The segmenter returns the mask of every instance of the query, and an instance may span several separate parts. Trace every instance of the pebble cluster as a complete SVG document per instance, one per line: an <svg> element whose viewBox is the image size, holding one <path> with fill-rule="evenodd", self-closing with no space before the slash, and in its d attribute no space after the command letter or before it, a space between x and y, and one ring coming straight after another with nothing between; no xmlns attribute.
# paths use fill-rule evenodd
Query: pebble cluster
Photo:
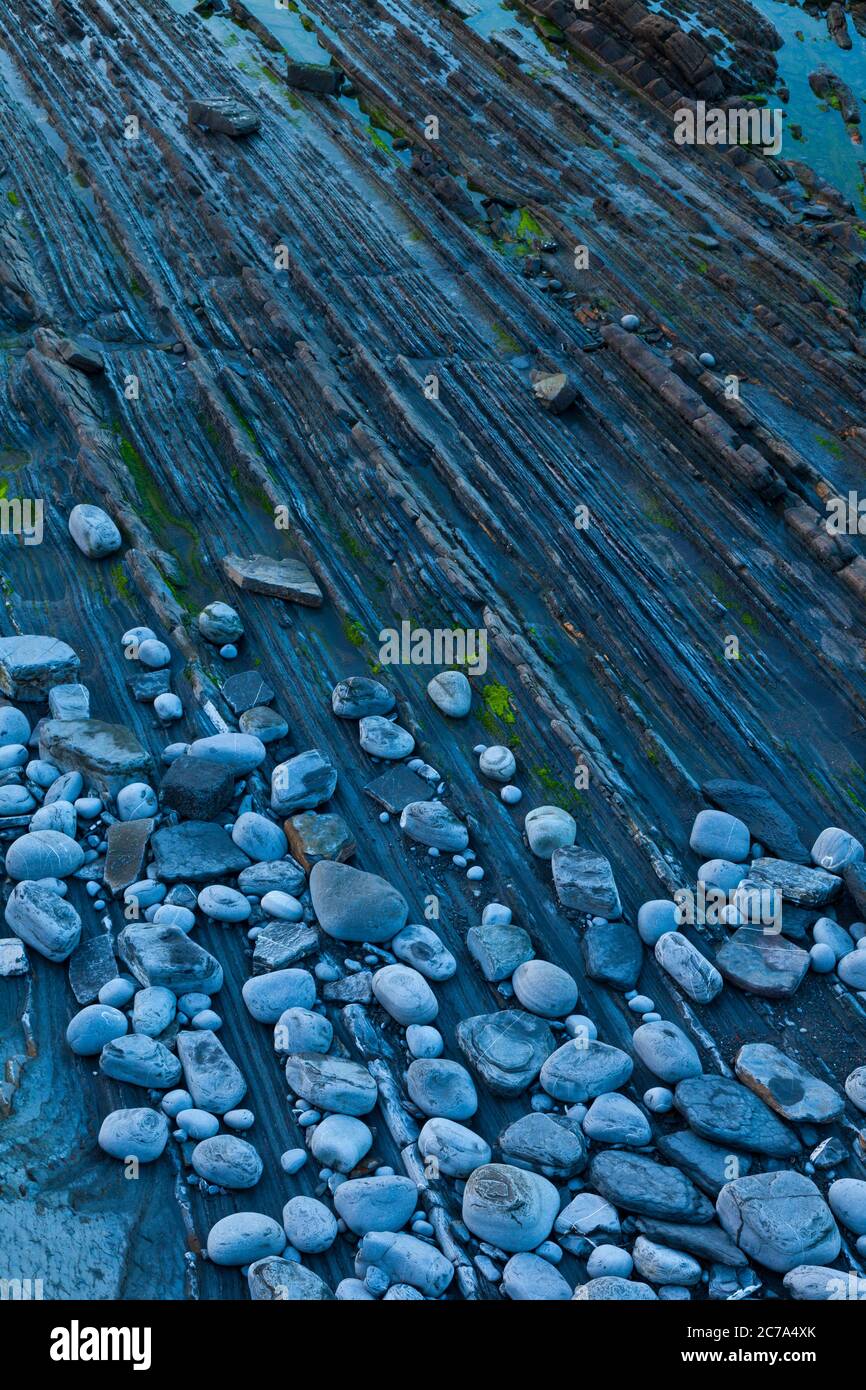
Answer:
<svg viewBox="0 0 866 1390"><path fill-rule="evenodd" d="M866 1154L866 1059L846 1076L844 1093L771 1044L746 1041L730 1060L707 1054L700 1031L666 1016L637 985L645 953L652 952L679 996L706 1007L729 985L771 999L791 997L811 970L866 1004L866 876L863 845L841 827L827 827L807 851L787 813L759 787L733 781L710 783L689 840L699 864L692 893L716 891L708 918L728 934L714 960L695 944L681 901L647 900L628 923L609 859L577 842L576 820L556 804L515 811L515 829L549 878L565 931L579 930L586 975L623 998L634 1028L627 1049L581 1009L581 980L534 952L530 923L515 924L508 904L480 900L465 952L497 1002L487 1013L461 1018L451 1039L436 1024L459 961L424 914L385 878L355 866L352 830L330 804L341 775L326 749L308 749L270 767L268 748L288 727L256 670L227 677L221 693L240 726L163 748L161 775L130 729L92 719L75 652L58 638L23 636L0 639L0 683L12 701L0 707L0 813L7 936L0 941L0 977L27 973L30 952L66 967L77 1004L65 1031L68 1050L130 1088L131 1105L104 1115L97 1138L102 1153L121 1163L152 1164L176 1143L188 1184L207 1195L239 1193L238 1210L209 1227L206 1259L238 1270L254 1299L424 1299L504 1296L515 1300L836 1297L866 1259L866 1180L849 1176ZM467 825L448 803L447 779L422 759L385 683L351 675L332 690L333 717L352 722L377 775L368 789L383 825L395 821L405 852L448 857L479 900L485 875ZM273 1042L274 1063L286 1076L290 1141L281 1158L283 1210L257 1211L254 1191L264 1172L242 1059L234 1057L220 1007L224 966L194 935L203 920L247 935L250 964L242 1004ZM510 747L476 745L478 775L512 808L521 803L518 763ZM474 698L465 674L449 670L431 679L427 694L456 739ZM244 636L240 617L226 603L212 602L199 616L200 635L232 660ZM124 633L124 650L146 678L168 672L172 651L149 627ZM113 537L90 506L69 519L74 541L89 554L104 554ZM519 1101L525 1112L497 1133L481 1131L485 1096ZM331 1288L309 1260L346 1244L355 1270ZM151 697L158 722L167 726L185 713L168 683ZM403 1172L381 1157L385 1131L401 1155ZM48 715L33 725L20 704L47 701ZM298 1189L297 1175L313 1167L316 1196ZM70 901L70 884L83 886L90 910Z"/></svg>

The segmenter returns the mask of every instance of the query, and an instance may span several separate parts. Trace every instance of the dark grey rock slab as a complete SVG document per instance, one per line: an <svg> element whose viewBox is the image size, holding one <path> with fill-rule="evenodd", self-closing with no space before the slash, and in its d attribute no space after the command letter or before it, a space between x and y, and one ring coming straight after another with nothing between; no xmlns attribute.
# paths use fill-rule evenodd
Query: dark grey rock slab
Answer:
<svg viewBox="0 0 866 1390"><path fill-rule="evenodd" d="M155 926L128 926L118 937L117 948L120 955L138 981L145 986L165 986L177 994L189 992L216 993L222 987L223 973L220 962L178 927L166 924Z"/></svg>
<svg viewBox="0 0 866 1390"><path fill-rule="evenodd" d="M221 690L222 695L237 716L257 706L267 706L274 698L275 692L256 670L233 673L224 683Z"/></svg>
<svg viewBox="0 0 866 1390"><path fill-rule="evenodd" d="M158 695L169 692L171 687L169 669L136 672L128 677L127 682L135 700L140 703L152 703Z"/></svg>
<svg viewBox="0 0 866 1390"><path fill-rule="evenodd" d="M191 820L209 820L230 805L233 796L235 779L230 767L204 758L181 755L168 768L159 787L162 806L177 811L179 816Z"/></svg>
<svg viewBox="0 0 866 1390"><path fill-rule="evenodd" d="M775 798L760 786L728 779L715 779L703 784L702 791L715 805L741 820L748 826L752 840L763 846L778 858L801 864L809 864L809 851L802 843L795 823Z"/></svg>
<svg viewBox="0 0 866 1390"><path fill-rule="evenodd" d="M305 606L320 607L323 601L323 594L306 564L299 560L288 558L276 559L258 554L247 557L231 554L223 557L222 564L229 579L243 590L288 600Z"/></svg>
<svg viewBox="0 0 866 1390"><path fill-rule="evenodd" d="M794 1157L800 1153L801 1146L797 1137L752 1091L731 1078L708 1074L685 1079L678 1084L674 1093L676 1107L697 1134L711 1141L778 1158Z"/></svg>
<svg viewBox="0 0 866 1390"><path fill-rule="evenodd" d="M734 1175L731 1162L732 1156L728 1148L722 1147L704 1139L690 1130L683 1130L667 1134L660 1134L656 1141L659 1152L673 1164L680 1168L698 1187L714 1200L725 1183L731 1180ZM747 1175L751 1170L752 1160L748 1154L738 1152L735 1156L737 1177Z"/></svg>
<svg viewBox="0 0 866 1390"><path fill-rule="evenodd" d="M631 989L637 984L643 962L643 947L637 932L626 923L620 922L589 923L581 939L581 950L585 968L590 978L623 991Z"/></svg>
<svg viewBox="0 0 866 1390"><path fill-rule="evenodd" d="M640 1217L637 1222L638 1229L649 1239L668 1247L684 1250L702 1259L737 1269L746 1267L748 1262L746 1257L729 1236L715 1221L704 1224L690 1224L657 1220L650 1217Z"/></svg>
<svg viewBox="0 0 866 1390"><path fill-rule="evenodd" d="M817 868L810 868L795 862L766 857L752 861L749 878L778 889L784 900L803 907L817 907L824 906L839 896L842 888L842 878Z"/></svg>
<svg viewBox="0 0 866 1390"><path fill-rule="evenodd" d="M403 764L391 768L365 787L364 792L391 814L398 815L411 803L432 799L436 792L433 786Z"/></svg>
<svg viewBox="0 0 866 1390"><path fill-rule="evenodd" d="M190 820L174 826L160 828L151 838L158 878L165 881L209 882L240 871L249 866L250 860L234 843L228 833L220 826L211 822Z"/></svg>
<svg viewBox="0 0 866 1390"><path fill-rule="evenodd" d="M725 979L746 991L767 998L783 998L792 996L799 987L809 968L810 958L808 953L782 935L766 932L759 927L744 926L738 929L720 948L716 957L716 964Z"/></svg>
<svg viewBox="0 0 866 1390"><path fill-rule="evenodd" d="M621 904L611 865L606 857L590 849L573 846L557 848L552 855L551 862L555 891L560 905L564 910L600 916L613 920L621 915Z"/></svg>
<svg viewBox="0 0 866 1390"><path fill-rule="evenodd" d="M617 1207L636 1214L680 1221L688 1224L709 1222L713 1216L713 1208L705 1195L678 1169L660 1164L641 1154L610 1150L598 1154L591 1160L589 1172L591 1184L600 1194Z"/></svg>
<svg viewBox="0 0 866 1390"><path fill-rule="evenodd" d="M77 1001L82 1006L92 1003L97 997L102 986L118 976L118 968L111 940L107 934L102 934L81 943L68 960L68 975L70 986Z"/></svg>

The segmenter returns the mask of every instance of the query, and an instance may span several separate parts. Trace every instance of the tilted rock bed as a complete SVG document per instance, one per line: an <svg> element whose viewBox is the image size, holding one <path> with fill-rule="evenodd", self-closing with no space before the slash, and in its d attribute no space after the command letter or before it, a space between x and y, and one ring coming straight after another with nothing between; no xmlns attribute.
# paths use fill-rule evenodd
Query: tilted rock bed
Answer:
<svg viewBox="0 0 866 1390"><path fill-rule="evenodd" d="M623 914L613 866L603 853L574 845L574 820L564 838L550 806L524 811L527 856L539 858L538 809L560 842L545 873L564 933L631 934L638 957L633 979L613 980L603 952L587 956L584 978L535 955L532 922L517 924L508 905L481 899L459 962L422 909L383 877L354 864L354 843L338 826L342 769L323 748L296 755L301 781L279 761L267 776L265 744L232 730L165 746L159 768L130 728L97 720L39 718L43 702L62 704L46 643L43 672L31 671L28 705L0 705L4 792L17 787L30 807L3 825L7 937L0 963L8 980L57 968L69 971L67 1048L120 1086L123 1103L102 1116L95 1139L105 1156L139 1172L177 1145L186 1188L209 1204L227 1193L236 1208L204 1231L201 1259L236 1273L254 1299L607 1298L726 1298L743 1290L801 1298L824 1298L859 1271L866 1249L866 1182L861 1175L866 1067L829 1082L780 1048L757 1040L722 1058L701 1025L683 1027L635 987L647 952L712 1019L712 999L730 987L760 996L796 993L806 971L827 977L825 951L832 952L837 989L858 990L866 927L853 918L863 849L856 837L834 826L824 830L797 863L768 856L747 822L715 805L698 812L690 834L695 856L733 854L739 880L720 916L729 937L714 971L701 932L678 922L680 896L660 935L647 931L647 912L660 919L661 899L639 908L644 943ZM270 1174L256 1140L275 1124L248 1080L232 1022L240 1009L274 1044L273 1069L285 1080L292 1138ZM793 843L796 829L760 787L724 783L712 794ZM353 678L334 687L333 712L361 726L373 702L394 704L390 690ZM635 1029L611 1042L581 1003L597 985L615 992ZM766 951L726 966L725 953L744 931L804 959L795 976ZM487 993L488 1007L442 1032L439 1009L462 972L461 999ZM288 853L284 799L305 804L307 869ZM743 885L768 885L776 927L749 926ZM239 1000L220 959L230 941L243 940L248 973ZM801 946L784 937L786 903L798 910L810 896L817 900ZM450 870L466 876L478 861L466 826ZM485 1096L509 1101L511 1122L491 1128ZM445 800L430 827L464 825ZM282 1192L282 1206L260 1210L254 1189ZM117 854L118 830L139 834ZM405 753L407 775L427 765ZM596 914L602 897L613 918Z"/></svg>

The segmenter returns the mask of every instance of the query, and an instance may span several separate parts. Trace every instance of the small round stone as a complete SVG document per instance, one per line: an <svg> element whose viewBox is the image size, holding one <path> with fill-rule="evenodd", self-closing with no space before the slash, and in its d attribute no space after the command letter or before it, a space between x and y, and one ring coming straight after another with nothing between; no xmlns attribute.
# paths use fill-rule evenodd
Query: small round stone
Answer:
<svg viewBox="0 0 866 1390"><path fill-rule="evenodd" d="M237 612L226 603L215 601L206 606L198 615L198 629L204 637L215 645L220 646L237 641L243 634L243 624Z"/></svg>
<svg viewBox="0 0 866 1390"><path fill-rule="evenodd" d="M453 718L462 718L469 714L471 706L471 687L468 679L464 673L457 671L447 671L436 674L428 684L427 691L434 704L445 714Z"/></svg>
<svg viewBox="0 0 866 1390"><path fill-rule="evenodd" d="M303 920L303 906L296 898L289 894L278 890L272 890L264 894L261 900L261 907L268 915L277 919L290 922L297 922Z"/></svg>
<svg viewBox="0 0 866 1390"><path fill-rule="evenodd" d="M628 1251L620 1247L607 1244L597 1245L590 1254L587 1261L587 1273L590 1278L595 1278L612 1276L623 1278L629 1278L633 1269L633 1259Z"/></svg>
<svg viewBox="0 0 866 1390"><path fill-rule="evenodd" d="M168 1139L168 1121L164 1114L154 1109L143 1107L122 1109L111 1112L102 1123L98 1136L98 1145L110 1156L122 1161L134 1158L141 1163L153 1162L161 1156Z"/></svg>
<svg viewBox="0 0 866 1390"><path fill-rule="evenodd" d="M206 915L218 921L229 923L235 923L247 920L251 912L251 906L247 898L235 889L220 885L209 885L200 891L197 899L200 910Z"/></svg>
<svg viewBox="0 0 866 1390"><path fill-rule="evenodd" d="M219 1121L216 1116L205 1110L194 1107L184 1107L175 1114L176 1123L192 1140L203 1141L209 1139L217 1135L219 1130Z"/></svg>
<svg viewBox="0 0 866 1390"><path fill-rule="evenodd" d="M142 665L150 669L162 669L170 665L171 655L169 647L161 640L148 639L140 644L138 648L138 658Z"/></svg>
<svg viewBox="0 0 866 1390"><path fill-rule="evenodd" d="M156 793L147 783L135 782L121 788L116 797L116 806L118 818L122 821L129 821L149 818L155 815L158 809L158 798Z"/></svg>
<svg viewBox="0 0 866 1390"><path fill-rule="evenodd" d="M290 1199L283 1208L283 1224L286 1235L292 1246L303 1253L319 1254L329 1249L336 1239L338 1230L337 1221L332 1212L320 1201L312 1197L300 1195Z"/></svg>
<svg viewBox="0 0 866 1390"><path fill-rule="evenodd" d="M440 1056L444 1050L444 1041L440 1032L434 1027L417 1024L410 1024L406 1030L406 1040L408 1049L414 1058L435 1058Z"/></svg>
<svg viewBox="0 0 866 1390"><path fill-rule="evenodd" d="M570 814L558 806L540 806L527 813L524 823L525 831L530 850L539 858L550 859L557 848L569 847L574 844L577 832L576 822Z"/></svg>
<svg viewBox="0 0 866 1390"><path fill-rule="evenodd" d="M578 1002L578 987L572 976L560 967L543 960L533 959L518 966L512 977L512 984L518 1000L529 1012L548 1018L560 1018L570 1014Z"/></svg>
<svg viewBox="0 0 866 1390"><path fill-rule="evenodd" d="M166 1092L161 1101L161 1108L170 1118L175 1118L181 1110L192 1107L192 1096L182 1088Z"/></svg>
<svg viewBox="0 0 866 1390"><path fill-rule="evenodd" d="M228 643L219 648L219 654L222 659L228 661L236 660L238 653L238 648L232 643Z"/></svg>
<svg viewBox="0 0 866 1390"><path fill-rule="evenodd" d="M116 1008L122 1008L132 1000L138 985L130 979L118 976L104 984L99 990L98 999L100 1003L110 1005Z"/></svg>
<svg viewBox="0 0 866 1390"><path fill-rule="evenodd" d="M836 966L836 956L832 948L829 944L819 942L812 945L809 952L811 969L816 973L823 974L830 973Z"/></svg>
<svg viewBox="0 0 866 1390"><path fill-rule="evenodd" d="M281 1156L280 1161L281 1168L287 1175L293 1175L301 1170L307 1162L308 1158L306 1151L302 1148L295 1148L284 1152Z"/></svg>
<svg viewBox="0 0 866 1390"><path fill-rule="evenodd" d="M66 1040L71 1049L78 1056L95 1056L100 1054L105 1043L128 1033L128 1021L126 1016L115 1007L103 1004L94 1004L82 1008L71 1020L66 1031Z"/></svg>
<svg viewBox="0 0 866 1390"><path fill-rule="evenodd" d="M271 862L284 858L288 849L288 843L284 832L281 827L259 813L249 811L241 814L235 822L231 833L233 842L254 862Z"/></svg>
<svg viewBox="0 0 866 1390"><path fill-rule="evenodd" d="M223 1121L228 1128L239 1131L244 1131L249 1129L255 1124L255 1117L252 1111L245 1109L234 1109L226 1112L223 1116Z"/></svg>
<svg viewBox="0 0 866 1390"><path fill-rule="evenodd" d="M481 772L492 780L505 784L509 782L516 770L516 761L513 753L508 747L501 745L493 745L485 748L479 759L479 767Z"/></svg>
<svg viewBox="0 0 866 1390"><path fill-rule="evenodd" d="M508 784L501 789L500 796L501 800L507 805L517 805L522 799L523 793L518 787L512 784Z"/></svg>
<svg viewBox="0 0 866 1390"><path fill-rule="evenodd" d="M209 1232L207 1243L208 1256L216 1264L222 1266L244 1266L266 1257L281 1254L286 1244L286 1238L284 1228L272 1218L261 1213L244 1211L229 1215L216 1222Z"/></svg>
<svg viewBox="0 0 866 1390"><path fill-rule="evenodd" d="M183 716L183 705L179 696L172 692L163 692L156 696L153 703L154 712L161 722L166 724L180 720Z"/></svg>
<svg viewBox="0 0 866 1390"><path fill-rule="evenodd" d="M645 1106L653 1113L660 1114L668 1113L672 1110L674 1102L674 1094L666 1087L653 1087L646 1091L643 1098Z"/></svg>

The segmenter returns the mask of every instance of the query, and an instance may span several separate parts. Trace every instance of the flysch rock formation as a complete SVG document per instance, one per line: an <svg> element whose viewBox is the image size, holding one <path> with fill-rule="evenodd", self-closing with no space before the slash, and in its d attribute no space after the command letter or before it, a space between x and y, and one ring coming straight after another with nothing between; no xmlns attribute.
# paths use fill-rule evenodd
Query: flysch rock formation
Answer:
<svg viewBox="0 0 866 1390"><path fill-rule="evenodd" d="M862 1280L866 1255L866 773L862 626L866 571L855 493L864 463L864 226L847 200L788 154L676 144L673 113L683 102L728 104L772 76L778 36L745 0L711 0L705 23L730 37L725 52L641 4L599 4L591 20L561 4L533 6L551 61L539 64L527 18L484 39L439 0L307 0L301 12L319 60L284 49L270 5L196 14L186 0L15 0L0 39L0 571L0 837L5 934L0 940L0 1243L50 1298L463 1299L825 1298Z"/></svg>

